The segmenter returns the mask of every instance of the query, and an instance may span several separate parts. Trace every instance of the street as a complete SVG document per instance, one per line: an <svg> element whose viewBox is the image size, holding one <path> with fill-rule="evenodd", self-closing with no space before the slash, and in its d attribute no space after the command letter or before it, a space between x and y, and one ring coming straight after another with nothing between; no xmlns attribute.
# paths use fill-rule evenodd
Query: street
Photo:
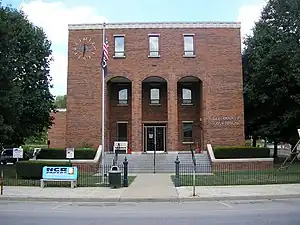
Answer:
<svg viewBox="0 0 300 225"><path fill-rule="evenodd" d="M0 220L2 225L36 225L40 224L47 225L66 225L70 224L75 225L110 225L117 224L132 225L138 224L149 225L155 224L160 225L199 224L203 225L214 224L221 224L240 225L244 224L251 225L263 224L282 225L300 225L300 199L292 199L290 200L278 200L226 201L219 202L211 201L206 202L164 203L112 203L50 202L26 202L4 201L0 201Z"/></svg>

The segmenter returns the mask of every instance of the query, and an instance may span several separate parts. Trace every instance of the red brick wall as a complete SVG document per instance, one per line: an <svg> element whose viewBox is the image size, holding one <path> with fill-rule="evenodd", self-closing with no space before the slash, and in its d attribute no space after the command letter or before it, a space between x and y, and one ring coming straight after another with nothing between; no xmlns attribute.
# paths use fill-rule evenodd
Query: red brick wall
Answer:
<svg viewBox="0 0 300 225"><path fill-rule="evenodd" d="M231 162L229 158L227 161L229 162L218 162L217 163L218 159L215 159L214 154L212 149L211 152L208 148L207 151L207 155L211 163L212 167L212 172L233 171L250 171L263 170L272 169L274 166L274 161L272 160L270 161L266 160L264 161L260 159L260 160L251 159L248 161L233 161L237 159L232 159L232 161Z"/></svg>
<svg viewBox="0 0 300 225"><path fill-rule="evenodd" d="M55 112L57 113L52 113L52 116L54 116L54 123L51 128L51 129L48 130L48 140L50 140L50 148L65 148L66 127L66 112Z"/></svg>
<svg viewBox="0 0 300 225"><path fill-rule="evenodd" d="M72 166L76 166L78 169L78 171L83 172L91 173L95 173L99 172L99 163L73 163Z"/></svg>
<svg viewBox="0 0 300 225"><path fill-rule="evenodd" d="M145 116L142 105L142 81L149 76L162 76L168 83L167 97L168 125L168 150L178 150L181 146L181 139L177 138L182 134L179 130L181 126L178 120L177 99L176 91L177 81L186 76L191 75L199 78L203 84L203 102L202 109L203 121L203 147L208 143L216 145L239 145L244 144L244 122L242 84L242 73L240 39L240 30L232 28L180 29L145 29L107 29L107 37L110 44L110 55L113 55L114 47L113 34L125 34L125 50L126 58L115 59L111 57L108 64L109 75L106 80L116 76L123 76L132 81L132 109L131 113L132 123L132 149L139 152L142 148L142 122ZM99 65L99 58L101 54L102 38L102 30L69 30L69 42L67 116L67 123L66 144L75 146L82 141L91 142L96 148L101 138L101 71ZM94 55L88 60L79 59L72 53L78 38L90 37L97 48ZM195 33L196 58L183 58L183 33ZM148 58L148 33L160 33L160 58ZM109 126L105 126L106 143L111 142ZM109 119L107 115L105 124L109 124ZM230 121L224 122L226 115ZM200 120L201 113L195 119ZM108 106L105 111L109 113ZM214 122L221 119L220 123ZM196 130L197 140L199 135Z"/></svg>
<svg viewBox="0 0 300 225"><path fill-rule="evenodd" d="M213 172L224 171L248 171L265 170L272 169L274 165L273 161L251 161L247 162L228 162L216 163L212 163L212 168Z"/></svg>

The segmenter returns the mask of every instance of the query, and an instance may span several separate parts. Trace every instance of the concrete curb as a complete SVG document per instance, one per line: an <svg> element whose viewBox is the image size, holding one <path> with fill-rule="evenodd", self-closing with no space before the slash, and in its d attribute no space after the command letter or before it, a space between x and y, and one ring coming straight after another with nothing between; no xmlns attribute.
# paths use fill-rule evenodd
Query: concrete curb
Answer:
<svg viewBox="0 0 300 225"><path fill-rule="evenodd" d="M300 198L300 194L288 194L286 195L271 195L249 196L233 196L211 197L201 197L197 196L193 197L171 198L69 198L63 197L65 198L53 198L31 197L24 197L4 196L0 196L0 201L28 201L51 202L113 202L120 203L125 202L123 203L130 202L185 202L208 201L214 201L237 200L264 200L281 199Z"/></svg>

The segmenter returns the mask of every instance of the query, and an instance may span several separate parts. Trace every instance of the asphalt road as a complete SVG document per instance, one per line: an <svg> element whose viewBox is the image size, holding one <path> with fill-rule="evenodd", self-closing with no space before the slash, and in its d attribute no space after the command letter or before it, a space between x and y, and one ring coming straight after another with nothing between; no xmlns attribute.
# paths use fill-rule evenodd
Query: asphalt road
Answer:
<svg viewBox="0 0 300 225"><path fill-rule="evenodd" d="M209 225L207 224L222 225L228 224L233 225L262 225L266 224L279 225L300 225L300 199L295 199L291 200L268 200L209 202L164 203L67 203L61 202L57 203L53 202L26 202L0 201L0 224L7 225L53 225L112 225L116 224L121 225L178 225L186 224L190 225L194 224Z"/></svg>

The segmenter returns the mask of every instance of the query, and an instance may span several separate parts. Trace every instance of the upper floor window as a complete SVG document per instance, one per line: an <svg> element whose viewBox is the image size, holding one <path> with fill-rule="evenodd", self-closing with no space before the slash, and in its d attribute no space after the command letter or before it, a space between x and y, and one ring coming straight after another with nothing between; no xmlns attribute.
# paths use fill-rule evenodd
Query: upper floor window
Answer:
<svg viewBox="0 0 300 225"><path fill-rule="evenodd" d="M115 51L115 55L113 56L118 57L124 57L125 55L125 37L121 35L115 35L114 37Z"/></svg>
<svg viewBox="0 0 300 225"><path fill-rule="evenodd" d="M159 57L159 35L149 35L149 56L152 57Z"/></svg>
<svg viewBox="0 0 300 225"><path fill-rule="evenodd" d="M182 88L182 104L192 104L192 93L191 89L187 88Z"/></svg>
<svg viewBox="0 0 300 225"><path fill-rule="evenodd" d="M126 88L122 88L124 89L120 89L118 92L118 104L128 104L128 89Z"/></svg>
<svg viewBox="0 0 300 225"><path fill-rule="evenodd" d="M184 35L184 56L193 56L195 55L194 46L194 35L190 34L186 34L188 35Z"/></svg>
<svg viewBox="0 0 300 225"><path fill-rule="evenodd" d="M151 89L150 90L150 104L159 104L160 102L160 90L157 88L153 88Z"/></svg>

